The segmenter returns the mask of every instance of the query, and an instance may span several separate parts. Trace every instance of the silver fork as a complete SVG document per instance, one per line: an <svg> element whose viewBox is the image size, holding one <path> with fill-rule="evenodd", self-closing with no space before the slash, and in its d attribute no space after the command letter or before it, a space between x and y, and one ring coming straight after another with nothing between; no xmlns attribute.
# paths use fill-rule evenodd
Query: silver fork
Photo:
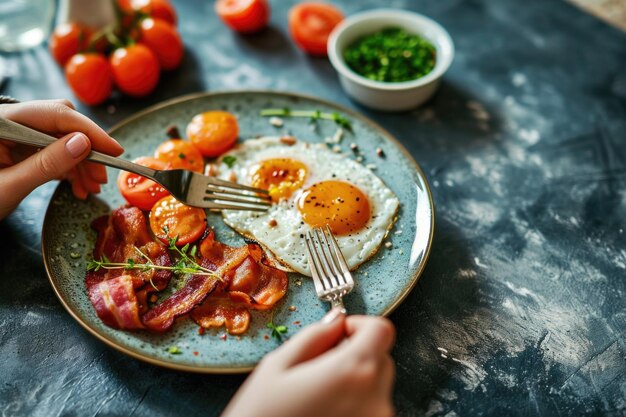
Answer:
<svg viewBox="0 0 626 417"><path fill-rule="evenodd" d="M329 226L327 224L324 229L320 228L314 228L305 235L306 250L317 296L322 300L331 303L332 307L339 307L343 313L347 313L343 303L343 297L353 290L354 286L354 281L346 263L345 259Z"/></svg>
<svg viewBox="0 0 626 417"><path fill-rule="evenodd" d="M270 198L267 191L227 181L180 169L162 171L153 169L136 164L129 161L92 151L87 158L90 161L131 172L148 178L158 183L170 192L172 196L182 203L192 206L209 209L220 210L226 209L237 210L266 211L271 205ZM23 144L42 148L57 140L56 138L6 119L0 117L0 138Z"/></svg>

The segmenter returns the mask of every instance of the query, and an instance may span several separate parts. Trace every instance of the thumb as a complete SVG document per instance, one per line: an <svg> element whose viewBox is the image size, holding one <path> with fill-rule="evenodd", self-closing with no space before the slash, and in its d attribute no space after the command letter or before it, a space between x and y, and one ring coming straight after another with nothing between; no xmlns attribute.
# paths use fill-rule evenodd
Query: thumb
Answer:
<svg viewBox="0 0 626 417"><path fill-rule="evenodd" d="M73 133L65 136L37 152L21 162L3 171L5 188L10 195L21 200L33 190L39 186L51 180L58 179L73 168L85 158L91 149L90 140L82 133Z"/></svg>
<svg viewBox="0 0 626 417"><path fill-rule="evenodd" d="M345 336L345 314L340 312L338 309L332 309L320 322L312 324L305 328L296 335L287 341L279 348L270 354L282 367L287 368L312 359L322 354L337 345Z"/></svg>

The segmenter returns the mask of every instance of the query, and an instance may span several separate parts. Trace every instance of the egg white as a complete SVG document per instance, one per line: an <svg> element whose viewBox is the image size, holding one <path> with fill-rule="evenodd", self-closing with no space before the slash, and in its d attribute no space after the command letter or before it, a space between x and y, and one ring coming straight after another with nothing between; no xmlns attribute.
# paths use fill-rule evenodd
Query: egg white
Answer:
<svg viewBox="0 0 626 417"><path fill-rule="evenodd" d="M302 191L316 183L328 180L346 181L356 186L368 196L372 215L365 227L348 235L337 236L338 244L345 256L347 264L352 271L376 253L393 224L399 204L397 197L371 170L342 154L333 152L324 144L315 144L299 141L292 145L284 144L276 137L265 137L243 141L221 158L227 155L236 158L232 168L223 163L219 164L219 177L232 180L234 175L238 183L250 185L251 170L254 165L265 160L277 158L290 158L304 163L307 167L307 176L302 187L288 199L275 204L266 212L224 210L223 215L224 222L244 236L255 240L272 253L276 259L289 271L295 271L307 276L311 275L306 254L304 236L312 228L304 222L297 208L297 200ZM278 223L272 227L269 223L272 218Z"/></svg>

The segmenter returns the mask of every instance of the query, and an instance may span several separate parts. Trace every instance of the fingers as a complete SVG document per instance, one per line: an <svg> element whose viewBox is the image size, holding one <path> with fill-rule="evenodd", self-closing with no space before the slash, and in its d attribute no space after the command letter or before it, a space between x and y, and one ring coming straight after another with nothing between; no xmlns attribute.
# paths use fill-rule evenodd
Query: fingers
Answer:
<svg viewBox="0 0 626 417"><path fill-rule="evenodd" d="M379 355L388 353L392 346L395 340L395 329L392 323L386 318L369 316L349 316L346 320L346 332L348 340L338 348L351 355L357 352L364 355Z"/></svg>
<svg viewBox="0 0 626 417"><path fill-rule="evenodd" d="M23 125L52 134L57 133L64 134L68 132L82 132L88 137L92 144L93 149L116 156L123 152L123 148L101 128L87 117L74 110L72 104L66 100L51 100L47 101L35 101L8 105L0 107L0 115Z"/></svg>
<svg viewBox="0 0 626 417"><path fill-rule="evenodd" d="M3 169L0 178L0 193L3 197L0 204L0 219L9 214L33 189L46 182L61 177L74 168L91 150L90 142L83 133L73 133L62 138L17 164ZM79 181L74 181L72 185L74 193L78 198L85 198L88 192Z"/></svg>
<svg viewBox="0 0 626 417"><path fill-rule="evenodd" d="M331 310L327 316L331 320L322 321L311 325L305 328L269 355L268 356L268 361L279 363L282 367L287 368L314 358L318 356L332 348L345 337L345 314L337 314L336 310Z"/></svg>
<svg viewBox="0 0 626 417"><path fill-rule="evenodd" d="M392 397L395 378L395 364L393 360L389 355L385 355L382 359L379 366L378 376L378 380L379 388L380 392L388 398Z"/></svg>
<svg viewBox="0 0 626 417"><path fill-rule="evenodd" d="M96 183L100 184L104 184L107 182L107 178L106 169L104 165L99 164L85 161L80 164L85 167L85 170L91 180Z"/></svg>
<svg viewBox="0 0 626 417"><path fill-rule="evenodd" d="M59 178L76 166L91 150L90 142L83 133L74 133L65 136L21 162L3 170L3 193L20 200L30 193L34 189L46 182Z"/></svg>

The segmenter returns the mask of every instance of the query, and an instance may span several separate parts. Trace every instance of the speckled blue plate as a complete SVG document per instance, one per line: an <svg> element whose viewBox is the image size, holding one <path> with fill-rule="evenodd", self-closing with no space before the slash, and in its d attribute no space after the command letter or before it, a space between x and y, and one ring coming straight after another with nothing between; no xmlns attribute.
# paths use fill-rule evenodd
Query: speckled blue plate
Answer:
<svg viewBox="0 0 626 417"><path fill-rule="evenodd" d="M315 98L286 93L257 91L197 94L175 99L150 108L115 126L110 132L126 149L125 158L130 159L151 154L166 137L165 129L174 123L183 130L194 115L212 109L220 109L232 112L238 116L241 138L269 135L292 134L304 141L320 142L334 134L337 128L332 121L320 121L314 130L306 118L285 119L284 127L276 128L258 114L264 108L316 109L332 112L337 111L349 117L353 124L354 134L346 134L340 146L353 158L348 144L355 142L365 158L364 164L375 163L377 175L395 192L401 203L397 221L386 241L392 242L391 248L382 247L377 254L355 272L356 289L344 299L349 313L387 315L403 300L416 283L427 259L433 235L433 209L432 198L424 175L410 155L391 135L376 124L355 112ZM90 226L92 220L125 203L111 180L99 195L83 202L74 199L67 184L62 183L53 195L46 214L43 233L43 250L45 265L51 282L60 300L72 316L86 329L107 344L133 357L155 364L180 370L211 373L234 373L250 371L263 356L278 346L278 342L268 337L269 312L253 312L250 330L242 337L225 336L224 330L207 331L203 336L198 334L196 325L188 318L178 319L172 330L161 336L141 331L136 332L120 331L108 327L99 320L87 296L84 280L86 262L90 259L96 237ZM288 326L290 336L302 327L319 319L326 313L328 306L317 299L310 279L291 273L288 295L274 308L273 322ZM218 239L232 245L241 245L244 241L223 223L220 215L211 213L208 222L214 226ZM174 345L180 348L182 354L169 354L167 348ZM375 150L380 147L385 151L385 158L378 157ZM117 178L118 172L109 168L109 179Z"/></svg>

